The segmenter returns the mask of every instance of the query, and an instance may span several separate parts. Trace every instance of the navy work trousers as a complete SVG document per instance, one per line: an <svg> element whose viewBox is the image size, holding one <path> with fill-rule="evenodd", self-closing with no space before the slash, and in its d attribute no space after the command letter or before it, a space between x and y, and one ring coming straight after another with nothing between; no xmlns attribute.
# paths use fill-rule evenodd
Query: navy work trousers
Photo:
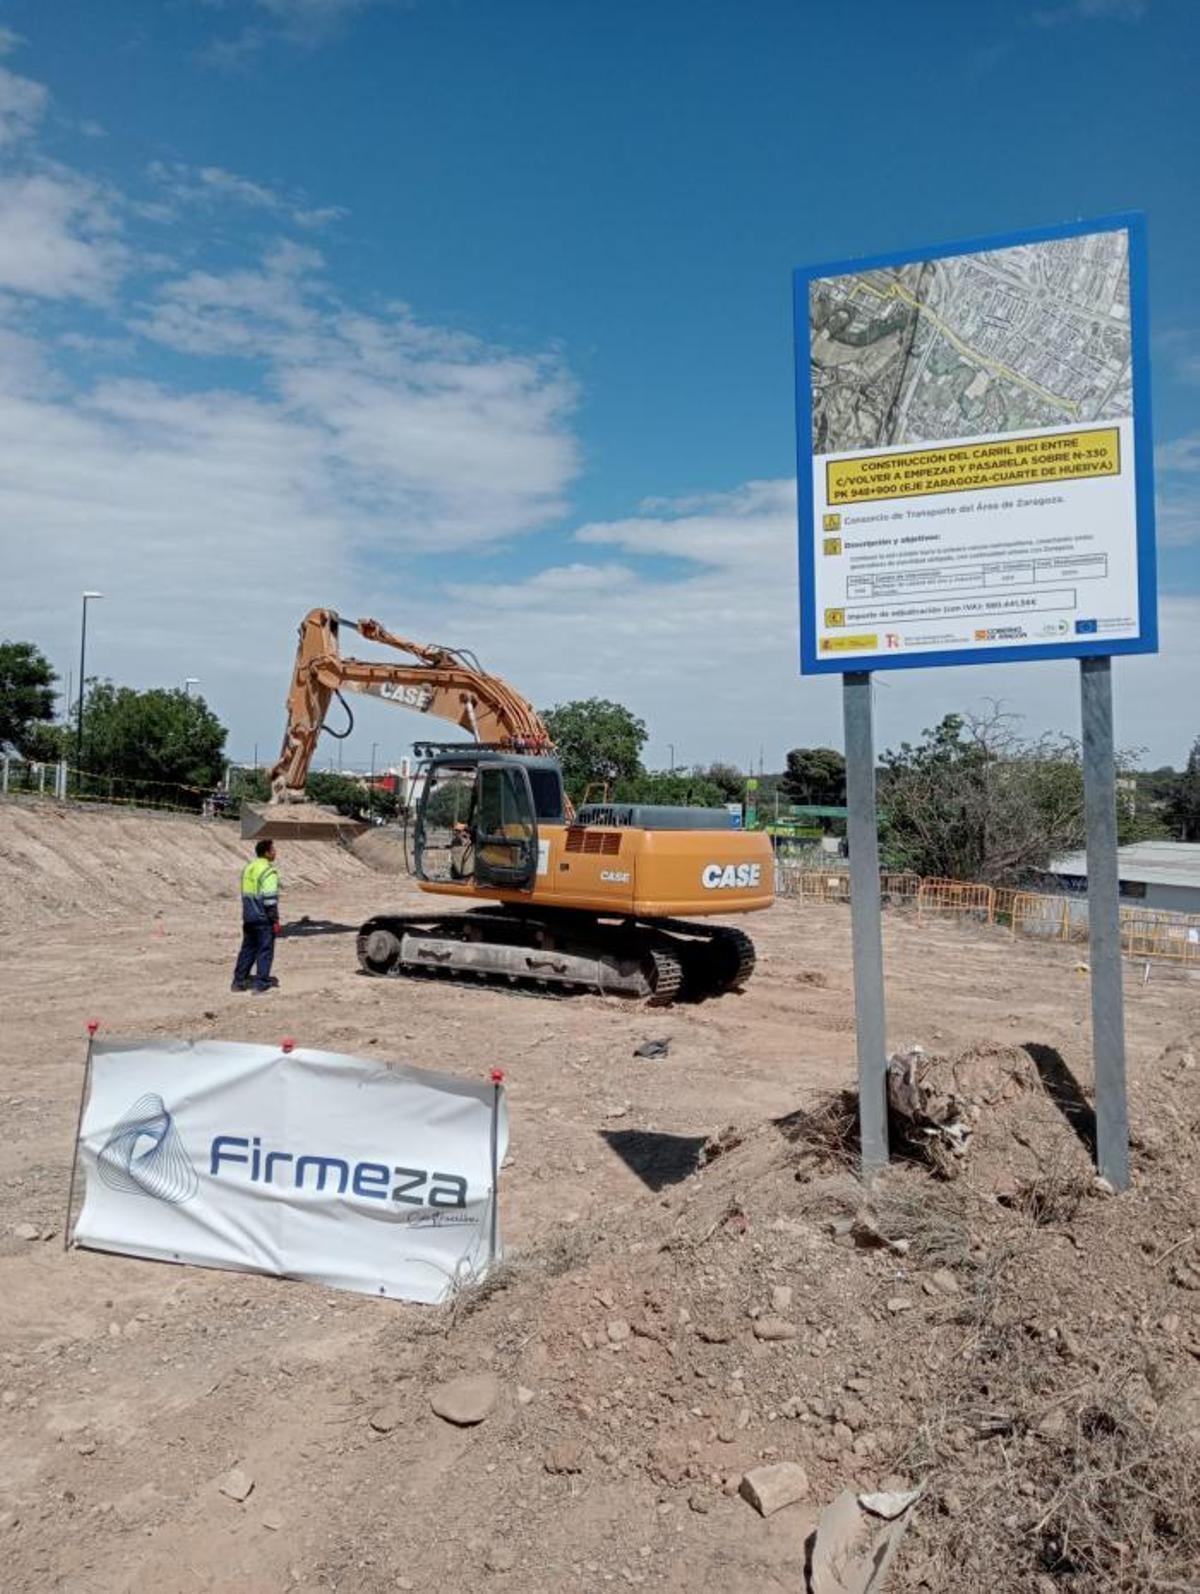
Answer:
<svg viewBox="0 0 1200 1594"><path fill-rule="evenodd" d="M253 981L261 988L269 983L274 952L274 925L268 921L258 922L244 922L242 941L235 968L234 982L244 983L251 979L251 970L257 965Z"/></svg>

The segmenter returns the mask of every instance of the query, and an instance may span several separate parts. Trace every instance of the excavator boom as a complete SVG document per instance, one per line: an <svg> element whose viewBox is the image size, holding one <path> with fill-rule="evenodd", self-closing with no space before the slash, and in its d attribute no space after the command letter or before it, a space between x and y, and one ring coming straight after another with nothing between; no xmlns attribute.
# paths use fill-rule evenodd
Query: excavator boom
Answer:
<svg viewBox="0 0 1200 1594"><path fill-rule="evenodd" d="M346 690L383 699L405 708L446 720L469 732L473 740L527 753L548 752L553 746L547 729L534 708L501 678L487 674L469 652L423 644L397 636L372 618L348 622L331 609L314 609L302 620L292 680L287 699L287 721L281 753L270 773L271 797L268 805L243 805L242 834L249 839L323 839L361 832L363 825L309 802L304 789L332 700ZM357 631L364 639L407 656L404 660L365 661L342 655L338 637L343 626Z"/></svg>

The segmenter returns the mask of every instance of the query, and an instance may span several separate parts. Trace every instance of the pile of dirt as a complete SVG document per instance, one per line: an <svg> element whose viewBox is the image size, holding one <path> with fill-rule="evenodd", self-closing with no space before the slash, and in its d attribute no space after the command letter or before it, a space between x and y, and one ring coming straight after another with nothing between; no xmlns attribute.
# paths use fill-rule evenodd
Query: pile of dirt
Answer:
<svg viewBox="0 0 1200 1594"><path fill-rule="evenodd" d="M411 843L404 830L396 824L372 828L350 842L350 850L356 857L374 871L382 874L405 875L410 874L409 861L411 853Z"/></svg>
<svg viewBox="0 0 1200 1594"><path fill-rule="evenodd" d="M456 1482L481 1515L505 1526L502 1544L446 1540L443 1574L464 1579L496 1561L539 1590L538 1558L585 1501L628 1497L605 1572L629 1584L682 1590L709 1564L694 1531L674 1549L637 1548L647 1514L711 1524L728 1548L757 1531L755 1565L796 1585L815 1511L846 1489L925 1489L889 1587L984 1594L1004 1589L1092 1594L1191 1588L1200 1556L1200 1245L1196 1234L1200 1081L1190 1043L1166 1051L1160 1073L1135 1100L1134 1188L1115 1198L1096 1183L1060 1085L1035 1058L1005 1044L945 1059L958 1080L974 1079L986 1099L965 1166L954 1180L915 1157L895 1163L866 1196L831 1125L845 1124L840 1103L716 1141L696 1174L665 1190L637 1222L563 1228L415 1343L411 1326L384 1329L363 1412L386 1400L412 1454L430 1426L429 1387L461 1373L486 1371L502 1389L498 1410L463 1450ZM738 1493L748 1470L782 1461L802 1466L812 1506L786 1512L787 1536L769 1536ZM390 1554L432 1556L424 1527L396 1519L386 1528ZM334 1557L321 1568L323 1582L341 1587L351 1568ZM569 1568L588 1587L589 1565Z"/></svg>
<svg viewBox="0 0 1200 1594"><path fill-rule="evenodd" d="M7 801L0 803L0 922L5 930L24 930L82 916L110 920L182 902L200 903L228 897L236 891L239 870L253 853L233 823L181 816L80 808L47 802ZM280 864L285 886L321 885L364 874L369 866L339 846L324 842L280 843Z"/></svg>

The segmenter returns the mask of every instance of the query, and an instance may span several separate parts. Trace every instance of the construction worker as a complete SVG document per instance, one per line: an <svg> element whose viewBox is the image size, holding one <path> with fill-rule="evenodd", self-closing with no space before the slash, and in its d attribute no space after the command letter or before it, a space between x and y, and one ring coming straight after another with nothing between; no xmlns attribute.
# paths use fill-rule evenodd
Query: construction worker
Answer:
<svg viewBox="0 0 1200 1594"><path fill-rule="evenodd" d="M256 857L242 870L241 885L243 935L231 987L234 992L252 991L261 995L279 984L271 975L275 937L280 931L278 898L279 882L274 842L261 839L256 845Z"/></svg>

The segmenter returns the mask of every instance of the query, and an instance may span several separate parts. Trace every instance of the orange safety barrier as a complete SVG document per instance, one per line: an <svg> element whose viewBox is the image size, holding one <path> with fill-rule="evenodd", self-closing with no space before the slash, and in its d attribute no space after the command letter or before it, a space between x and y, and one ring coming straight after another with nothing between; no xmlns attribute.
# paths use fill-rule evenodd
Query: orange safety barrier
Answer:
<svg viewBox="0 0 1200 1594"><path fill-rule="evenodd" d="M797 895L806 900L825 902L848 903L850 899L850 881L848 872L811 871L797 876Z"/></svg>
<svg viewBox="0 0 1200 1594"><path fill-rule="evenodd" d="M1061 943L1088 943L1087 897L1022 891L948 879L921 878L913 874L881 872L881 896L892 904L916 900L918 917L946 915L968 918L980 923L1007 923L1012 933ZM1134 959L1170 961L1180 965L1200 967L1200 916L1125 905L1120 908L1122 953ZM850 897L849 873L830 869L800 869L779 864L776 871L776 892L814 902L849 903Z"/></svg>
<svg viewBox="0 0 1200 1594"><path fill-rule="evenodd" d="M994 891L994 903L993 908L995 922L1006 924L1011 927L1017 898L1022 894L1017 889L1006 887L996 887Z"/></svg>
<svg viewBox="0 0 1200 1594"><path fill-rule="evenodd" d="M1167 910L1153 910L1125 907L1120 910L1122 950L1128 956L1141 959L1164 959L1185 965L1200 965L1200 916L1171 913Z"/></svg>
<svg viewBox="0 0 1200 1594"><path fill-rule="evenodd" d="M983 923L991 923L994 917L995 890L989 886L945 879L923 879L917 893L918 923L926 916L945 914L975 918Z"/></svg>
<svg viewBox="0 0 1200 1594"><path fill-rule="evenodd" d="M1014 935L1023 934L1035 936L1042 939L1067 940L1068 904L1064 897L1018 891L1014 898L1011 913L1011 930Z"/></svg>
<svg viewBox="0 0 1200 1594"><path fill-rule="evenodd" d="M881 892L884 898L890 901L900 903L913 901L917 897L922 883L920 876L907 872L882 872L881 877Z"/></svg>

